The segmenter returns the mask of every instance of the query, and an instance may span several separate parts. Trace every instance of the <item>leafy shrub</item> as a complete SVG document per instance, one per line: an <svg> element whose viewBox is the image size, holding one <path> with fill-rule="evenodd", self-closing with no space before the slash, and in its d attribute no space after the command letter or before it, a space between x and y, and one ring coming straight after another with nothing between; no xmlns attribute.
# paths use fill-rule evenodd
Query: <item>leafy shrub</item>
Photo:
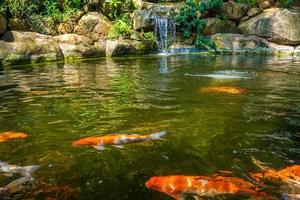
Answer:
<svg viewBox="0 0 300 200"><path fill-rule="evenodd" d="M35 0L4 0L1 4L2 10L6 10L6 9L11 13L14 18L17 18L22 19L29 16L38 11L38 2Z"/></svg>
<svg viewBox="0 0 300 200"><path fill-rule="evenodd" d="M258 4L257 0L239 0L236 2L240 3L244 3L248 4L249 7L253 7L257 5Z"/></svg>
<svg viewBox="0 0 300 200"><path fill-rule="evenodd" d="M215 46L214 45L202 35L202 31L206 25L206 22L200 18L201 14L205 12L216 12L220 9L223 4L223 0L210 0L206 2L202 2L196 3L195 1L191 0L187 0L186 5L179 10L179 12L175 18L175 21L178 26L183 33L183 37L188 38L192 36L192 33L196 33L197 37L195 44L198 47L202 49L212 48Z"/></svg>
<svg viewBox="0 0 300 200"><path fill-rule="evenodd" d="M113 25L109 31L108 36L108 38L115 39L117 39L121 37L129 37L132 32L131 26L130 24L130 20L128 16L124 16L121 18L116 20Z"/></svg>
<svg viewBox="0 0 300 200"><path fill-rule="evenodd" d="M109 13L109 18L114 19L120 18L121 15L127 12L130 12L138 8L139 7L135 4L133 0L110 0L109 5L110 15Z"/></svg>
<svg viewBox="0 0 300 200"><path fill-rule="evenodd" d="M294 3L296 0L279 0L280 5L284 7L291 7Z"/></svg>

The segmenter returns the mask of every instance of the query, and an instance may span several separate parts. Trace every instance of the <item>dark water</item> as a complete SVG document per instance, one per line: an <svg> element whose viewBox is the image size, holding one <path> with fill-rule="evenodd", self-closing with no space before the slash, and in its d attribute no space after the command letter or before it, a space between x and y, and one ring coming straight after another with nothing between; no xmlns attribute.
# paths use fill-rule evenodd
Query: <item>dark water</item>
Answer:
<svg viewBox="0 0 300 200"><path fill-rule="evenodd" d="M0 69L0 132L11 130L22 131L31 135L28 139L17 140L0 144L0 160L14 164L24 165L39 164L43 167L34 174L35 182L12 196L13 199L45 199L48 195L55 199L99 199L112 200L116 199L149 200L172 199L162 194L148 190L143 183L152 176L177 174L192 175L211 175L218 170L230 170L236 176L249 180L249 173L260 170L262 166L279 169L288 165L300 164L300 60L268 57L235 57L229 56L206 57L197 55L166 56L108 59L68 64L54 64L42 66L14 66ZM135 133L146 134L163 130L167 131L166 141L145 142L126 145L125 149L107 148L104 152L87 147L80 148L71 146L71 142L83 137L113 133ZM215 79L206 77L188 76L184 74L206 74L221 70L234 70L250 74L252 78L230 79ZM250 93L239 95L225 94L201 93L201 88L208 86L235 86L247 88ZM0 187L12 180L0 174Z"/></svg>

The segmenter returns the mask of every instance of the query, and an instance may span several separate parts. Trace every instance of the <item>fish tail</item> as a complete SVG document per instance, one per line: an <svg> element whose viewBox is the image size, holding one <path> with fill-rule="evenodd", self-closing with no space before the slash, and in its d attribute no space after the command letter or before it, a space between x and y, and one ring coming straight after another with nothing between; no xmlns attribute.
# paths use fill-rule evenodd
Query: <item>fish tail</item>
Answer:
<svg viewBox="0 0 300 200"><path fill-rule="evenodd" d="M21 174L26 177L31 176L31 174L40 168L40 165L33 165L31 166L26 166L22 167Z"/></svg>
<svg viewBox="0 0 300 200"><path fill-rule="evenodd" d="M150 138L153 140L157 140L162 139L160 138L167 134L167 132L165 131L160 131L162 132L158 132L156 133L150 134Z"/></svg>

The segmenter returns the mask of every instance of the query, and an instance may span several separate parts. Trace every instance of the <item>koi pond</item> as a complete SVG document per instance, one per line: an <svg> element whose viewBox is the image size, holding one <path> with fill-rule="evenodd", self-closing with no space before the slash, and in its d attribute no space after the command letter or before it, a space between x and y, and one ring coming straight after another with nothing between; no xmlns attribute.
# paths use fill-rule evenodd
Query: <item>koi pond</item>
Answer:
<svg viewBox="0 0 300 200"><path fill-rule="evenodd" d="M0 67L0 132L17 131L27 133L29 137L12 140L0 143L0 161L22 166L31 165L40 165L39 169L32 174L34 181L11 193L4 195L4 199L79 199L92 200L96 199L111 200L127 199L132 200L157 200L172 199L172 197L146 187L145 182L153 176L182 175L212 176L219 170L255 184L250 174L266 169L282 169L288 166L300 164L300 59L253 56L203 56L199 54L171 56L150 56L126 58L107 58L63 64L59 63L36 66L22 66ZM89 146L73 146L72 142L89 136L102 136L113 133L133 133L144 135L161 131L168 132L159 140L148 140L125 145L122 149L108 144L103 151ZM277 199L284 199L286 195L294 194L296 189L291 190L275 186L261 189ZM19 175L8 176L0 172L0 188L19 178ZM209 199L250 199L246 196L221 195Z"/></svg>

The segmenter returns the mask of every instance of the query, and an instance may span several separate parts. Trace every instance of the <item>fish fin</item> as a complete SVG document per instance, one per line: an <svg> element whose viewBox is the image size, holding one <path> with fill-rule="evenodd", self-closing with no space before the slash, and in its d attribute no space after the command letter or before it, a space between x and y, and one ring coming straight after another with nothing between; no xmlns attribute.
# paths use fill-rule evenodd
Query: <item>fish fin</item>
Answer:
<svg viewBox="0 0 300 200"><path fill-rule="evenodd" d="M23 176L27 176L25 177L30 176L31 176L31 174L40 168L40 165L34 165L30 166L26 166L22 167L21 174Z"/></svg>
<svg viewBox="0 0 300 200"><path fill-rule="evenodd" d="M166 131L162 131L160 132L154 133L150 135L150 136L152 140L158 140L163 138L160 138L168 133Z"/></svg>
<svg viewBox="0 0 300 200"><path fill-rule="evenodd" d="M176 200L184 200L185 199L183 195L181 194L168 194Z"/></svg>
<svg viewBox="0 0 300 200"><path fill-rule="evenodd" d="M104 146L99 144L100 145L94 145L93 147L98 150L100 151L105 150L105 147Z"/></svg>
<svg viewBox="0 0 300 200"><path fill-rule="evenodd" d="M117 148L123 149L124 147L124 145L111 145Z"/></svg>

